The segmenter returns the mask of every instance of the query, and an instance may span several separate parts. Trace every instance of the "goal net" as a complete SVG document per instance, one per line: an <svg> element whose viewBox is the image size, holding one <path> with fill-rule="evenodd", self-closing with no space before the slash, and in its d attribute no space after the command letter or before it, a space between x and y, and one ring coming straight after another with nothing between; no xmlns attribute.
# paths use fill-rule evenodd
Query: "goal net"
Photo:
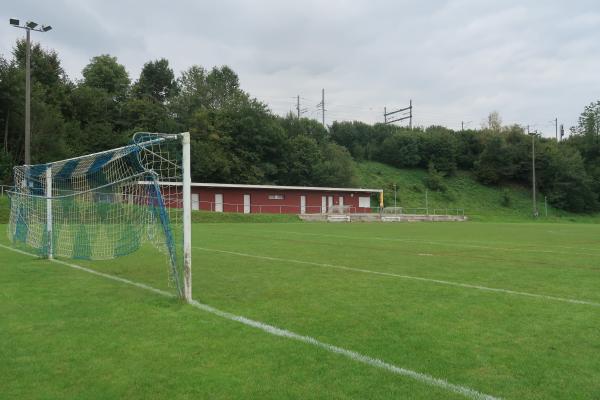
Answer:
<svg viewBox="0 0 600 400"><path fill-rule="evenodd" d="M136 133L130 145L111 150L46 164L18 166L14 168L14 190L9 193L11 201L9 238L16 245L24 246L41 256L96 260L107 260L131 254L149 242L167 256L169 284L176 289L180 297L190 300L191 296L191 275L190 234L191 230L189 160L189 133L172 135L166 134Z"/></svg>

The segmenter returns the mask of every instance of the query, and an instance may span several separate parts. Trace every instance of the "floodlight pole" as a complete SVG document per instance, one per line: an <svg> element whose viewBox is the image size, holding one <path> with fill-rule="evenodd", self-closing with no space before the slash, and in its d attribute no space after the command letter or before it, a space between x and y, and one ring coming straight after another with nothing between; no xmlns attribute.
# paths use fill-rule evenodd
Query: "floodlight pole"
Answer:
<svg viewBox="0 0 600 400"><path fill-rule="evenodd" d="M31 134L30 122L31 94L31 70L30 62L31 56L30 33L30 28L26 28L26 68L25 109L25 155L25 165L31 165L31 154L30 150Z"/></svg>
<svg viewBox="0 0 600 400"><path fill-rule="evenodd" d="M43 25L39 28L36 29L38 24L29 20L24 26L19 25L19 20L14 19L10 19L10 24L14 27L26 30L26 63L25 70L26 68L25 101L25 116L24 149L24 163L27 165L31 165L31 116L30 118L31 110L31 49L30 32L33 30L39 32L47 32L52 29L52 27Z"/></svg>

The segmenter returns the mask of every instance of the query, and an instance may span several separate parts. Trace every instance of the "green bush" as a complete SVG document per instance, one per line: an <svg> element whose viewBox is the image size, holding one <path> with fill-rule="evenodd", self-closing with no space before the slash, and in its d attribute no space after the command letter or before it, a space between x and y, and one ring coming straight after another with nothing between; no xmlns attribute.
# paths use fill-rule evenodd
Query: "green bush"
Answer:
<svg viewBox="0 0 600 400"><path fill-rule="evenodd" d="M441 192L446 192L448 188L444 181L444 177L441 173L437 171L433 163L431 161L428 165L428 174L424 180L424 184L428 189Z"/></svg>
<svg viewBox="0 0 600 400"><path fill-rule="evenodd" d="M501 196L501 202L500 202L503 207L511 207L512 203L512 200L511 195L509 190L505 188L506 189L503 189Z"/></svg>

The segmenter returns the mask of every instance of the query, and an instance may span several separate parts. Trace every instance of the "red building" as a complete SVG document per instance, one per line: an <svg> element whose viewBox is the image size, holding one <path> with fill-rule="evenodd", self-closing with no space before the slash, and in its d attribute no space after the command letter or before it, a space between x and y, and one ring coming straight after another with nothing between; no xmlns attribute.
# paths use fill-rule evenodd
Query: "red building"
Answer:
<svg viewBox="0 0 600 400"><path fill-rule="evenodd" d="M376 203L379 203L383 193L382 189L311 187L289 186L200 183L191 183L192 209L222 212L257 213L276 213L309 214L327 213L334 205L339 209L343 208L345 213L371 213L371 196L375 195Z"/></svg>

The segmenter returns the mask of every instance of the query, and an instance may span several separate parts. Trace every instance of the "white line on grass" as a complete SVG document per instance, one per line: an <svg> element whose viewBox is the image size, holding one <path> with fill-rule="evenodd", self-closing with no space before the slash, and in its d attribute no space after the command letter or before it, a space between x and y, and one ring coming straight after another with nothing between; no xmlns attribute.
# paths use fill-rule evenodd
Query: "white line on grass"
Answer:
<svg viewBox="0 0 600 400"><path fill-rule="evenodd" d="M368 239L372 240L383 241L402 242L419 244L440 245L445 246L492 250L505 251L513 253L517 250L520 252L556 254L573 256L574 254L570 252L563 252L552 250L548 250L525 248L508 248L483 245L470 244L462 242L444 241L436 241L400 238L378 237L373 236L361 237L330 234L324 234L305 232L274 230L267 232L280 234L285 233L299 235L306 235L324 237L338 238L342 239L361 240ZM574 255L593 256L600 257L600 253L583 253L579 252Z"/></svg>
<svg viewBox="0 0 600 400"><path fill-rule="evenodd" d="M485 394L465 386L454 384L442 379L393 365L382 360L326 343L309 336L302 335L264 323L217 309L208 305L193 300L189 303L194 307L217 316L252 327L273 335L290 339L312 345L330 352L344 356L355 361L399 375L413 379L428 385L456 393L475 400L501 400L501 398ZM100 272L61 260L54 259L50 261L78 270L90 273L101 277L147 290L160 295L173 298L173 294L150 286L123 278ZM0 244L2 248L29 256L38 257L30 253Z"/></svg>
<svg viewBox="0 0 600 400"><path fill-rule="evenodd" d="M415 280L453 286L514 295L524 296L562 302L600 307L600 303L575 299L558 297L499 288L495 288L483 286L443 280L377 271L332 264L322 263L292 259L257 255L216 249L200 247L195 246L192 248L205 251L221 253L244 257L247 257L282 262L301 264L342 270L371 274L398 278Z"/></svg>

